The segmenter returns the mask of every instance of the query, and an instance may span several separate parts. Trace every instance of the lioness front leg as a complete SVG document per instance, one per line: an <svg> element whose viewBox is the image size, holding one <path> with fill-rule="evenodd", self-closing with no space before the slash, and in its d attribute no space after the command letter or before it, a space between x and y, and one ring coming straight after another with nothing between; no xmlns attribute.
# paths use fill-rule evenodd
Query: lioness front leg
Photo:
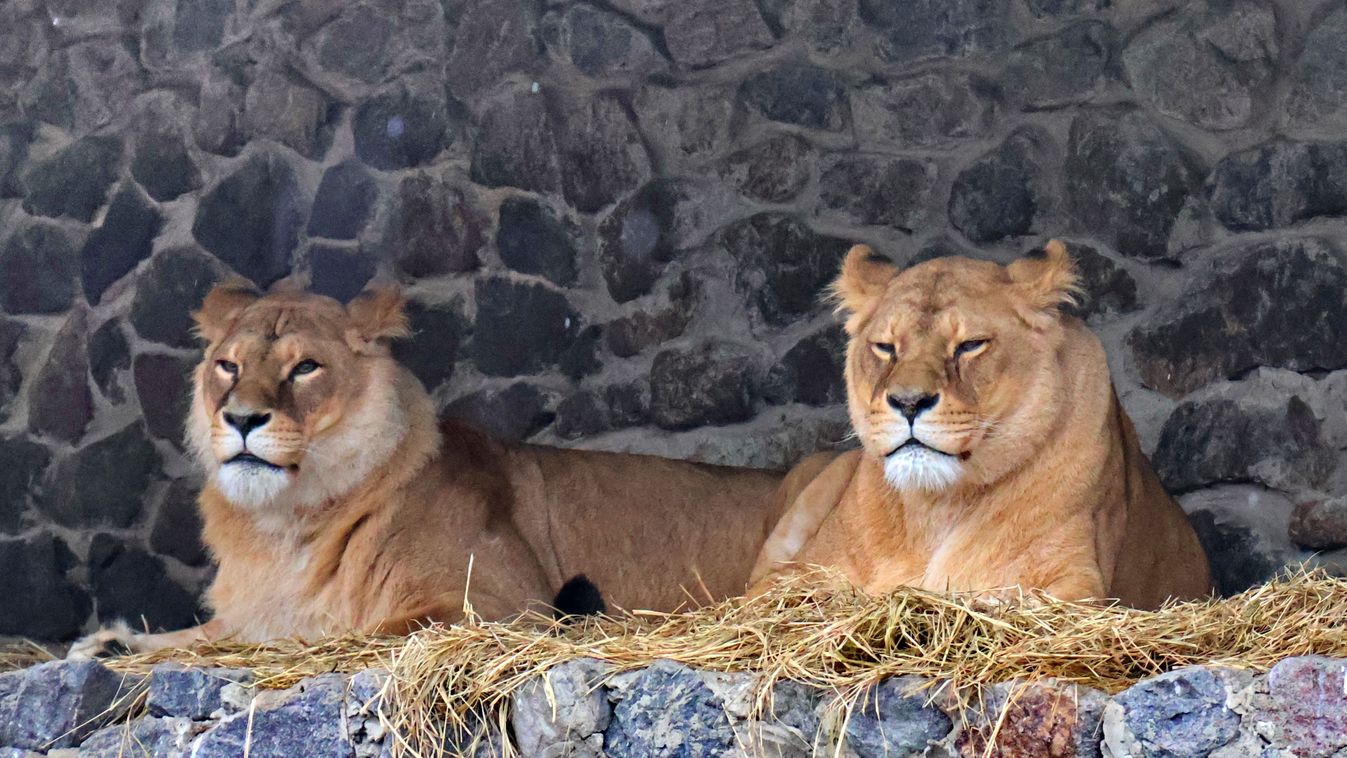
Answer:
<svg viewBox="0 0 1347 758"><path fill-rule="evenodd" d="M100 658L129 653L143 653L172 648L186 648L205 642L215 641L228 636L228 629L216 619L197 626L166 633L151 634L136 632L124 622L116 622L76 641L67 652L66 658L74 660Z"/></svg>

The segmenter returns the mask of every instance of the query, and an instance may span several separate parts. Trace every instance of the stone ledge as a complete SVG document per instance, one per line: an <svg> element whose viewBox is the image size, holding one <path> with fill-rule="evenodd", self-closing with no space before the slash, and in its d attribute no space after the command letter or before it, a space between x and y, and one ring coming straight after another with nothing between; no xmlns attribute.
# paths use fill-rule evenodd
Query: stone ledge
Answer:
<svg viewBox="0 0 1347 758"><path fill-rule="evenodd" d="M1273 758L1339 755L1347 746L1347 660L1309 656L1285 658L1264 675L1222 667L1185 667L1143 681L1116 695L1057 681L999 683L959 699L948 686L908 676L889 678L855 695L850 708L835 695L793 682L777 682L764 708L753 707L759 689L756 674L700 671L666 660L623 673L595 659L576 659L553 668L514 693L509 718L513 745L523 756L823 755L862 758L869 756L1246 756ZM376 670L309 677L284 690L255 690L248 671L160 665L147 676L118 674L96 662L55 661L0 676L0 758L41 755L104 758L144 755L210 758L248 754L252 756L392 756L393 739L378 715L386 673ZM455 734L444 747L448 755L462 754L473 736L481 737L474 755L498 754L503 738L486 729L475 735Z"/></svg>

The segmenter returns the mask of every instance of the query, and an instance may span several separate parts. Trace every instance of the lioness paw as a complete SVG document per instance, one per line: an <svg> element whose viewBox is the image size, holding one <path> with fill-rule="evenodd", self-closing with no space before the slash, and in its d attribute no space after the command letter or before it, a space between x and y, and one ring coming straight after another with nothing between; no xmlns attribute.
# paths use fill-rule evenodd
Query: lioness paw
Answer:
<svg viewBox="0 0 1347 758"><path fill-rule="evenodd" d="M125 622L119 621L77 640L66 653L66 660L82 660L106 658L129 654L137 651L136 641L140 635L133 631Z"/></svg>

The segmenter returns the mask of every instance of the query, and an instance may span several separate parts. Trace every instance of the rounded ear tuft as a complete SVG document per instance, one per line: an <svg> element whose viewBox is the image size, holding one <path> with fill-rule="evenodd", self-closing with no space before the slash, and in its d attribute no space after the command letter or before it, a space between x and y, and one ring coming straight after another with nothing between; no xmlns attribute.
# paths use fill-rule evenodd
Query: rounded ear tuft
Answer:
<svg viewBox="0 0 1347 758"><path fill-rule="evenodd" d="M197 334L208 343L214 343L229 333L241 313L249 306L259 299L261 295L250 282L241 278L235 278L216 286L208 293L199 309L192 314L196 327Z"/></svg>
<svg viewBox="0 0 1347 758"><path fill-rule="evenodd" d="M843 262L840 274L831 287L831 293L837 304L837 311L848 314L846 325L847 332L854 334L856 329L871 313L892 280L898 273L898 268L886 258L876 254L868 245L855 245L849 250Z"/></svg>
<svg viewBox="0 0 1347 758"><path fill-rule="evenodd" d="M383 339L396 339L408 337L411 333L405 310L405 299L395 285L374 285L366 288L347 305L351 328L359 339L367 343Z"/></svg>
<svg viewBox="0 0 1347 758"><path fill-rule="evenodd" d="M1030 309L1040 312L1055 311L1062 305L1077 303L1082 290L1078 274L1065 244L1059 240L1053 239L1047 243L1039 254L1030 254L1007 265L1007 272L1028 302Z"/></svg>

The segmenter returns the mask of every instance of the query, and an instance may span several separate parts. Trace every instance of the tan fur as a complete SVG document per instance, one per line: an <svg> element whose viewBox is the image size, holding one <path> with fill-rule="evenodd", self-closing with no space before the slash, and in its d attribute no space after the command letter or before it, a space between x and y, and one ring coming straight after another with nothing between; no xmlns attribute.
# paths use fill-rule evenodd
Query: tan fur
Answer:
<svg viewBox="0 0 1347 758"><path fill-rule="evenodd" d="M1061 599L1116 598L1135 607L1154 608L1169 598L1197 598L1212 591L1207 560L1183 512L1158 481L1112 388L1102 346L1082 322L1057 310L1073 297L1077 282L1065 246L1054 240L1041 258L1025 258L1006 267L960 258L937 259L900 272L862 246L851 250L835 287L850 338L845 373L851 417L863 447L830 460L798 494L780 493L792 503L764 547L753 573L756 592L775 576L807 564L833 567L869 592L885 592L904 585L939 590L1039 589ZM941 471L957 467L958 477L949 486L912 487L899 469L900 489L885 474L894 442L911 433L931 448ZM939 397L910 423L887 398ZM956 358L957 347L972 346Z"/></svg>
<svg viewBox="0 0 1347 758"><path fill-rule="evenodd" d="M141 651L226 636L248 641L358 631L402 632L429 621L457 622L467 602L488 621L506 618L529 608L544 610L564 582L582 572L596 584L610 608L670 610L742 592L758 550L785 503L775 494L783 475L640 456L500 444L458 423L436 424L433 403L417 380L391 358L385 339L406 333L400 298L386 290L368 293L346 308L326 298L294 292L260 296L232 286L212 293L197 316L201 332L210 342L196 376L188 437L209 478L200 498L205 540L220 566L208 596L215 617L208 625L166 634L133 636L106 629L76 646L84 654L113 639ZM247 433L247 450L282 468L227 462L241 451L243 435L224 421L224 414L271 414L267 423ZM299 376L291 372L308 359L320 366Z"/></svg>

